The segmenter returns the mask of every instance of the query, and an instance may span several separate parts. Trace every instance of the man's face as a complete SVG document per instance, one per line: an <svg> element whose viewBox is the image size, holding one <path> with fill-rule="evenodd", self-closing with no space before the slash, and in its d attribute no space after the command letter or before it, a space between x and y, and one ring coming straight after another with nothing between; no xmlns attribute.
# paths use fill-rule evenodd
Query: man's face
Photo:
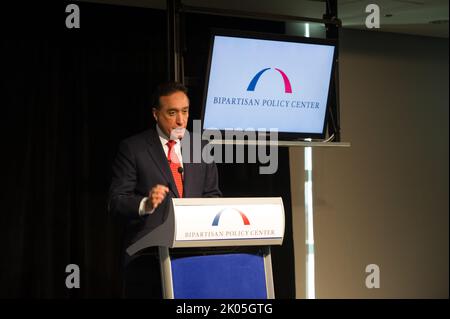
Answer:
<svg viewBox="0 0 450 319"><path fill-rule="evenodd" d="M159 128L168 136L172 139L178 138L182 138L182 136L187 125L189 114L189 100L185 93L180 91L178 91L169 95L160 97L160 109L153 108L153 115L158 124ZM171 136L171 133L177 135L175 136ZM183 133L175 133L179 131Z"/></svg>

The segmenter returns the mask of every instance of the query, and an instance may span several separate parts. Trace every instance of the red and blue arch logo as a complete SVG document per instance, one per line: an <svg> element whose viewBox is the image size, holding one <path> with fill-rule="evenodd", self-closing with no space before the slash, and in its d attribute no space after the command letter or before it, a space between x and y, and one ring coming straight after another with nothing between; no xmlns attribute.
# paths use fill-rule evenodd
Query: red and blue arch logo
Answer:
<svg viewBox="0 0 450 319"><path fill-rule="evenodd" d="M240 215L244 225L250 225L250 222L248 218L244 213L237 209L231 208L224 208L216 214L213 220L212 225L213 226L218 226L220 218L224 213L227 214L231 214L231 213L235 214Z"/></svg>
<svg viewBox="0 0 450 319"><path fill-rule="evenodd" d="M250 82L247 88L247 91L254 91L257 84L262 74L271 69L272 68L266 68L261 70L257 73L255 75ZM278 68L273 68L281 74L283 80L285 93L292 93L292 87L289 79L285 72Z"/></svg>

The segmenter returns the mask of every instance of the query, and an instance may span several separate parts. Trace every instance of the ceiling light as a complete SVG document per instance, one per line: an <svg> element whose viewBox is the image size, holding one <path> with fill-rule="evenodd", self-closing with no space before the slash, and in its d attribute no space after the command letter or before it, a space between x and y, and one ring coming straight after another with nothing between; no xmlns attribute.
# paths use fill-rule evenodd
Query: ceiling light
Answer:
<svg viewBox="0 0 450 319"><path fill-rule="evenodd" d="M449 20L443 19L441 20L435 20L428 22L431 24L448 24Z"/></svg>

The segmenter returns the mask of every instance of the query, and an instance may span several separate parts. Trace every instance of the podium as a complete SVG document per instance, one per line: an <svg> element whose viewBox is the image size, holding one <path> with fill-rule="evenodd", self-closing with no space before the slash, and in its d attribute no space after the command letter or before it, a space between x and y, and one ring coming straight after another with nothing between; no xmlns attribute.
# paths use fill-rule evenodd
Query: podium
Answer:
<svg viewBox="0 0 450 319"><path fill-rule="evenodd" d="M127 253L131 256L148 247L158 247L161 270L163 296L167 299L211 299L215 298L270 299L275 298L272 271L270 245L282 245L284 235L285 223L283 203L281 197L271 197L269 198L171 198L164 222L139 240L127 248Z"/></svg>

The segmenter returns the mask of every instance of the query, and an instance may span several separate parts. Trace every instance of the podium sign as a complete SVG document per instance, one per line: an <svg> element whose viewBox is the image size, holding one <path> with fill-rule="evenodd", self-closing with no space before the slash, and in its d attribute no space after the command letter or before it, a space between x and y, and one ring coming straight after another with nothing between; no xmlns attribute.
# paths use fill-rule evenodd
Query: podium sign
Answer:
<svg viewBox="0 0 450 319"><path fill-rule="evenodd" d="M172 198L176 226L174 247L215 246L246 245L281 245L284 232L284 213L281 198L213 198L191 199L180 199Z"/></svg>

